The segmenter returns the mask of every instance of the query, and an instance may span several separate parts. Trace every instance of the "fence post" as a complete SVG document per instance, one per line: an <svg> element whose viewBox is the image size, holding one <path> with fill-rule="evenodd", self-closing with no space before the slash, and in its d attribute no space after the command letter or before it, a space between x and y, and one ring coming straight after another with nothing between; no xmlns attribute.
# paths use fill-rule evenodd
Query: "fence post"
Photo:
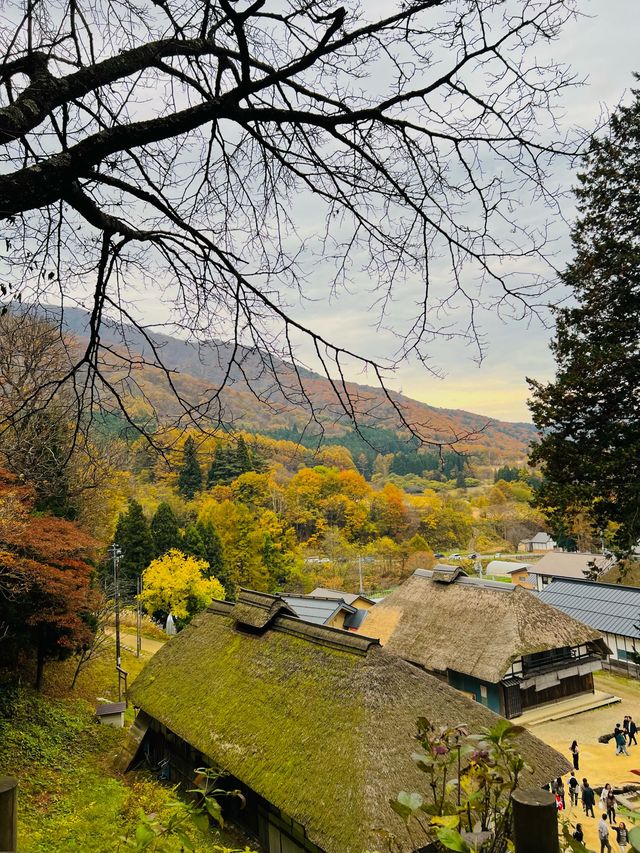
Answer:
<svg viewBox="0 0 640 853"><path fill-rule="evenodd" d="M17 780L13 777L0 777L0 849L1 853L14 853L17 849Z"/></svg>
<svg viewBox="0 0 640 853"><path fill-rule="evenodd" d="M522 790L518 789L512 795L512 805L515 849L517 853L559 853L558 817L555 796L546 790Z"/></svg>

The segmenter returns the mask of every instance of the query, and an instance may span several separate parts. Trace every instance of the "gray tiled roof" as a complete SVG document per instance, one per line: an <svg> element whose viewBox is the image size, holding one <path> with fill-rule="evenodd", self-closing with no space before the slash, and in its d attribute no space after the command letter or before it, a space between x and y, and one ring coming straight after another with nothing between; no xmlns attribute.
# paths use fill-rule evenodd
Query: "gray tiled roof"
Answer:
<svg viewBox="0 0 640 853"><path fill-rule="evenodd" d="M538 594L540 599L593 628L608 633L640 639L640 588L575 580L556 579Z"/></svg>
<svg viewBox="0 0 640 853"><path fill-rule="evenodd" d="M343 610L350 614L354 614L357 609L347 604L342 600L313 598L308 596L281 595L281 597L294 611L300 619L311 623L323 625L330 621L333 616L340 610Z"/></svg>

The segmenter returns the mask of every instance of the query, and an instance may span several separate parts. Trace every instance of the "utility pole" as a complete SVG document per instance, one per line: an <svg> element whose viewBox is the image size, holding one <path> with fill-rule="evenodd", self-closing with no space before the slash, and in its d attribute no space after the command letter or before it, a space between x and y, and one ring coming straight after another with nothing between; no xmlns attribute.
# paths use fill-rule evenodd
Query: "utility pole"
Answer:
<svg viewBox="0 0 640 853"><path fill-rule="evenodd" d="M115 626L116 636L116 666L119 670L121 666L120 622L120 602L119 579L119 567L122 551L119 545L113 543L108 550L112 558L113 563L114 583Z"/></svg>
<svg viewBox="0 0 640 853"><path fill-rule="evenodd" d="M362 594L364 593L363 583L362 568L362 556L358 554L358 566L359 588L359 593Z"/></svg>

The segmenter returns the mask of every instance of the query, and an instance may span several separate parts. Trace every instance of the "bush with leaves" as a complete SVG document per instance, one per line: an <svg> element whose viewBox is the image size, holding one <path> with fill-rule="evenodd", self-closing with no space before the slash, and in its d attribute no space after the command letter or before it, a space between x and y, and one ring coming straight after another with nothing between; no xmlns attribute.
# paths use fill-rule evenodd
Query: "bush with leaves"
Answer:
<svg viewBox="0 0 640 853"><path fill-rule="evenodd" d="M391 803L392 808L409 824L417 822L432 843L439 843L441 850L454 850L460 853L502 853L513 848L510 840L511 826L510 796L518 785L522 773L530 770L514 744L514 737L522 730L504 719L478 734L469 734L464 726L437 728L423 718L419 718L417 736L421 749L413 754L413 759L427 779L426 794L402 792Z"/></svg>
<svg viewBox="0 0 640 853"><path fill-rule="evenodd" d="M194 851L198 849L192 838L193 829L205 837L210 827L210 818L221 829L224 825L221 806L218 800L225 797L243 797L239 791L229 791L216 786L222 774L210 768L201 768L196 771L196 782L199 786L188 793L198 796L196 801L188 803L176 796L171 803L170 807L162 818L156 813L147 814L141 811L134 833L120 839L119 850L148 851L155 853L174 853L177 843L181 851ZM215 853L253 853L247 846L242 850L219 846L215 846Z"/></svg>

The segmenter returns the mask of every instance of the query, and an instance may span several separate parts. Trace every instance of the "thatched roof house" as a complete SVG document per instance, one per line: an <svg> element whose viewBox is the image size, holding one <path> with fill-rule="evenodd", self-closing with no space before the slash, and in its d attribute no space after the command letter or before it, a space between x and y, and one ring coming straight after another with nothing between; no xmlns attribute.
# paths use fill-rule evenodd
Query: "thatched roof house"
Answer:
<svg viewBox="0 0 640 853"><path fill-rule="evenodd" d="M378 638L388 650L448 680L450 684L473 695L476 700L509 717L517 716L523 709L577 693L593 690L593 671L599 668L608 650L600 632L540 601L535 595L519 586L471 578L459 568L440 566L433 571L418 570L404 583L369 612L366 624L367 633Z"/></svg>
<svg viewBox="0 0 640 853"><path fill-rule="evenodd" d="M140 709L137 736L147 727L147 748L155 758L169 756L176 780L204 761L225 768L240 784L247 798L247 807L237 816L268 851L284 849L295 851L325 851L329 853L361 853L383 847L377 828L384 827L397 834L401 852L408 853L420 846L420 838L412 840L388 801L401 790L423 790L425 781L411 759L416 719L421 715L440 725L466 723L473 731L493 725L495 714L382 648L377 640L324 626L310 624L288 614L277 598L241 596L239 604L217 602L154 656L133 684L129 696ZM536 772L528 784L539 785L569 769L564 757L525 731L519 737L520 749Z"/></svg>

